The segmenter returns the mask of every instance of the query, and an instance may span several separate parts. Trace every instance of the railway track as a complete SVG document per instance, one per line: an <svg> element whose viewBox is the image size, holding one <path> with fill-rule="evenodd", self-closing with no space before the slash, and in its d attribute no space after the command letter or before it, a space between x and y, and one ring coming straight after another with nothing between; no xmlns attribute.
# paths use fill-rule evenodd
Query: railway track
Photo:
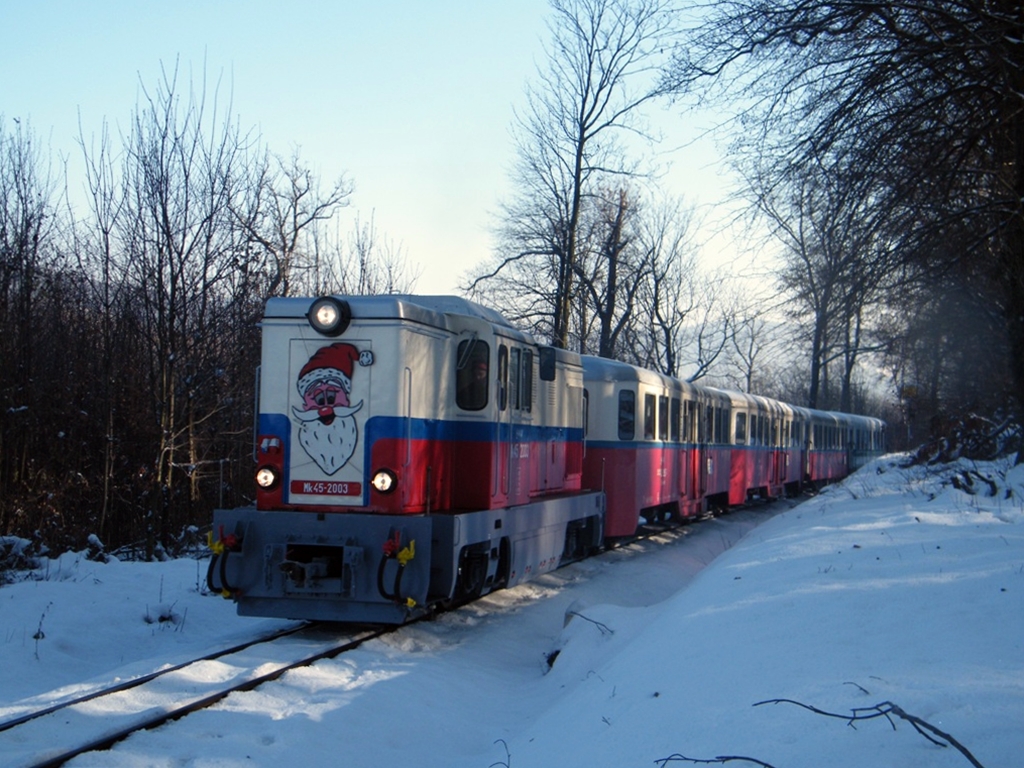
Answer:
<svg viewBox="0 0 1024 768"><path fill-rule="evenodd" d="M214 704L234 692L251 690L262 684L276 679L288 671L339 655L394 629L389 627L356 631L340 636L336 633L326 633L314 624L306 624L247 642L41 709L26 712L0 723L0 766L41 768L60 765L83 753L106 749L135 732L158 726Z"/></svg>
<svg viewBox="0 0 1024 768"><path fill-rule="evenodd" d="M327 632L317 623L305 623L123 682L0 721L0 768L59 766L81 754L106 749L138 731L153 728L215 704L232 693L250 690L276 679L288 671L334 657L402 627L369 628L339 635L336 628ZM625 537L607 549L614 549L685 528L679 521L664 520L643 525L633 537Z"/></svg>

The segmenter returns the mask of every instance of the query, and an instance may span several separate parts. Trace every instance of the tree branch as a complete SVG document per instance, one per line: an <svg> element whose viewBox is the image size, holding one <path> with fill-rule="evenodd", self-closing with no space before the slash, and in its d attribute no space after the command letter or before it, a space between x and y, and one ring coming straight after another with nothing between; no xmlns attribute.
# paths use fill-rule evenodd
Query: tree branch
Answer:
<svg viewBox="0 0 1024 768"><path fill-rule="evenodd" d="M883 717L888 720L894 731L896 727L891 714L910 723L916 731L932 743L942 747L954 746L975 768L985 768L968 749L953 737L920 718L910 714L897 705L889 701L882 702L871 707L853 708L850 714L828 712L798 701L787 699L773 699L755 703L753 706L783 703L792 704L823 716L845 720L851 725L855 722Z"/></svg>

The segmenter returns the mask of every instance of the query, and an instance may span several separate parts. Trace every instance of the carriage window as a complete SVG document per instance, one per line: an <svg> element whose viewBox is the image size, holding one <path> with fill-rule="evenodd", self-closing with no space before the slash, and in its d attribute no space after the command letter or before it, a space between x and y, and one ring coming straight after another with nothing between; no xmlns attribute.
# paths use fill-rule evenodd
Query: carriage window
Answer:
<svg viewBox="0 0 1024 768"><path fill-rule="evenodd" d="M759 420L757 415L751 413L750 420L750 442L753 446L759 444L760 435L759 430Z"/></svg>
<svg viewBox="0 0 1024 768"><path fill-rule="evenodd" d="M654 438L655 434L655 423L656 417L655 406L656 400L654 394L646 394L644 402L644 438L649 440Z"/></svg>
<svg viewBox="0 0 1024 768"><path fill-rule="evenodd" d="M681 401L675 397L671 399L671 440L679 443L681 430Z"/></svg>
<svg viewBox="0 0 1024 768"><path fill-rule="evenodd" d="M507 408L508 383L508 348L504 345L500 345L499 349L498 368L498 386L499 408L502 412Z"/></svg>
<svg viewBox="0 0 1024 768"><path fill-rule="evenodd" d="M635 407L636 393L630 390L620 390L619 395L618 420L618 435L620 440L632 440L635 432Z"/></svg>
<svg viewBox="0 0 1024 768"><path fill-rule="evenodd" d="M520 398L522 410L529 412L532 410L533 368L533 351L524 349L522 357L522 382Z"/></svg>
<svg viewBox="0 0 1024 768"><path fill-rule="evenodd" d="M520 406L520 394L519 390L520 374L520 350L513 347L511 350L511 357L509 379L509 397L511 407L518 410Z"/></svg>
<svg viewBox="0 0 1024 768"><path fill-rule="evenodd" d="M467 340L459 344L456 357L456 401L458 406L465 410L481 410L487 405L488 395L489 347L485 342L478 340Z"/></svg>
<svg viewBox="0 0 1024 768"><path fill-rule="evenodd" d="M584 388L583 393L583 431L584 437L587 437L589 430L589 391Z"/></svg>
<svg viewBox="0 0 1024 768"><path fill-rule="evenodd" d="M740 445L746 445L746 413L737 413L735 423L735 444Z"/></svg>
<svg viewBox="0 0 1024 768"><path fill-rule="evenodd" d="M658 432L660 440L664 441L668 440L669 434L669 398L662 395L659 399Z"/></svg>

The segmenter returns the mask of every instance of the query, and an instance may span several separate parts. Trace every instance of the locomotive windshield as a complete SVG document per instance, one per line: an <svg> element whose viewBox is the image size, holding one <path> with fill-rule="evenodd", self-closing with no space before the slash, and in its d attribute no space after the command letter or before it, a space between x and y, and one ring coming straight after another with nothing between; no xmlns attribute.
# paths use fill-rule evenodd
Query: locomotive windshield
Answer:
<svg viewBox="0 0 1024 768"><path fill-rule="evenodd" d="M456 399L457 405L464 410L481 410L487 405L488 395L489 347L485 342L476 339L460 342L456 357L456 382L457 386Z"/></svg>

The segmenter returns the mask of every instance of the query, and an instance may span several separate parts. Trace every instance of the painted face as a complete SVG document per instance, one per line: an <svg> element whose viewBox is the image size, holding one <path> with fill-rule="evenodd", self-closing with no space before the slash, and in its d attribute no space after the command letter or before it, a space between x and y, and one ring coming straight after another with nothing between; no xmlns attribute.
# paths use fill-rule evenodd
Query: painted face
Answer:
<svg viewBox="0 0 1024 768"><path fill-rule="evenodd" d="M373 364L373 353L369 350L359 350L353 345L341 342L317 349L300 371L296 384L296 391L301 395L301 405L291 407L292 417L297 426L298 442L324 473L331 475L347 463L356 449L360 429L354 415L362 409L363 400L351 405L352 382L351 377L358 369L353 366L357 360L360 368Z"/></svg>
<svg viewBox="0 0 1024 768"><path fill-rule="evenodd" d="M338 406L347 407L349 403L348 394L341 382L328 380L324 380L314 384L303 394L303 402L305 411L316 411L321 421L326 424L330 424L335 415L334 407Z"/></svg>

